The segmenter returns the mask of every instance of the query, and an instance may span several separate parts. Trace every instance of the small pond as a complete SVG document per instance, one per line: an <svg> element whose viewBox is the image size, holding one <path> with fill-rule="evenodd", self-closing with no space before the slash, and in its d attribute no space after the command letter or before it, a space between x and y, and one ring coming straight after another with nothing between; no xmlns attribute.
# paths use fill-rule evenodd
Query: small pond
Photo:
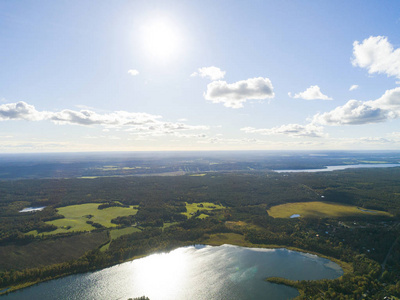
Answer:
<svg viewBox="0 0 400 300"><path fill-rule="evenodd" d="M44 209L46 207L44 206L42 207L28 207L23 209L18 212L22 213L31 212L40 211Z"/></svg>

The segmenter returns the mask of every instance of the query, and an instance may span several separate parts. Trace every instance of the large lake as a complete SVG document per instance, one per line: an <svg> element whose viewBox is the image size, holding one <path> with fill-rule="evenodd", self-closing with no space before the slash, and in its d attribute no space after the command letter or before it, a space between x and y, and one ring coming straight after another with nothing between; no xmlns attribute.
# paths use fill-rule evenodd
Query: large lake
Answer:
<svg viewBox="0 0 400 300"><path fill-rule="evenodd" d="M277 276L292 279L333 279L342 275L343 271L337 264L315 255L282 249L266 249L248 248L226 245L216 247L200 245L180 248L168 253L157 254L118 265L95 272L75 275L39 284L2 297L6 300L23 299L80 299L108 299L126 299L145 295L152 300L182 300L193 299L206 300L213 299L220 300L271 299L275 300L295 298L298 294L296 289L264 281L265 277Z"/></svg>
<svg viewBox="0 0 400 300"><path fill-rule="evenodd" d="M396 167L400 167L400 164L355 164L353 165L347 165L327 166L326 168L320 169L298 169L278 170L274 170L274 171L279 173L290 172L324 172L340 170L348 169L353 168L381 168Z"/></svg>

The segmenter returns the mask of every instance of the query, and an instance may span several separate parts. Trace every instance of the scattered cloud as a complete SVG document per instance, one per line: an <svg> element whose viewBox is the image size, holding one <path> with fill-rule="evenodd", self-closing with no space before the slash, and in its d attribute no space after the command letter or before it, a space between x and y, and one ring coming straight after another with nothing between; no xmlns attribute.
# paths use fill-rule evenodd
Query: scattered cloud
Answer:
<svg viewBox="0 0 400 300"><path fill-rule="evenodd" d="M388 76L394 76L400 79L400 48L394 49L392 45L388 40L387 37L381 36L371 36L368 38L363 40L363 42L355 41L353 44L353 57L352 62L353 66L356 66L367 69L369 74L378 73L384 73Z"/></svg>
<svg viewBox="0 0 400 300"><path fill-rule="evenodd" d="M37 121L46 119L47 115L47 112L40 112L36 110L34 106L28 104L22 101L21 102L4 104L0 105L0 121L9 120L18 120Z"/></svg>
<svg viewBox="0 0 400 300"><path fill-rule="evenodd" d="M137 76L139 73L139 71L135 69L130 69L129 71L128 69L128 74L129 74L133 76Z"/></svg>
<svg viewBox="0 0 400 300"><path fill-rule="evenodd" d="M355 125L375 123L382 122L400 117L400 88L396 88L391 90L386 91L383 96L376 100L367 101L349 100L345 105L340 106L329 112L316 114L313 118L313 123L323 125Z"/></svg>
<svg viewBox="0 0 400 300"><path fill-rule="evenodd" d="M87 125L97 125L112 126L119 127L124 126L147 125L156 123L162 116L153 115L145 113L133 113L122 111L117 111L112 113L106 114L99 114L89 110L75 111L66 109L59 112L47 113L48 116L47 119L53 121L54 123L64 125L64 124Z"/></svg>
<svg viewBox="0 0 400 300"><path fill-rule="evenodd" d="M390 139L379 137L361 137L363 138L357 139L361 142L369 144L390 144L395 143L395 141Z"/></svg>
<svg viewBox="0 0 400 300"><path fill-rule="evenodd" d="M317 85L313 85L315 86L311 86L303 92L297 93L292 97L292 95L290 92L288 93L289 97L296 98L298 98L306 100L332 100L332 98L327 96L322 93L319 86Z"/></svg>
<svg viewBox="0 0 400 300"><path fill-rule="evenodd" d="M318 125L310 124L305 125L295 124L289 124L267 129L258 129L251 127L240 128L241 130L247 133L256 133L264 135L286 135L294 137L324 137L325 135L323 132L323 127Z"/></svg>
<svg viewBox="0 0 400 300"><path fill-rule="evenodd" d="M88 110L83 110L77 111L66 109L58 112L40 111L36 110L34 106L21 101L17 103L12 103L0 105L0 121L14 120L41 121L47 120L59 125L76 125L89 126L98 125L105 126L108 131L111 128L119 128L126 127L126 131L137 132L145 132L158 135L172 134L176 132L188 130L208 130L209 126L195 125L189 125L182 122L166 122L161 120L162 116L144 113L140 113L121 111L117 111L106 114L101 114Z"/></svg>
<svg viewBox="0 0 400 300"><path fill-rule="evenodd" d="M213 81L207 85L207 90L204 94L205 99L213 102L214 103L223 103L224 106L232 108L241 108L246 101L254 99L260 99L273 98L274 96L273 87L270 79L266 78L259 77L240 81L230 84L224 81Z"/></svg>
<svg viewBox="0 0 400 300"><path fill-rule="evenodd" d="M241 138L243 139L229 138L224 138L219 136L215 136L213 137L209 137L198 140L198 143L203 144L220 144L225 146L228 145L235 145L240 144L238 145L252 144L260 143L264 142L256 139Z"/></svg>
<svg viewBox="0 0 400 300"><path fill-rule="evenodd" d="M212 80L218 80L224 78L226 72L221 70L220 68L213 66L209 67L207 67L199 68L197 72L192 73L190 76L192 77L199 76L205 78L203 77L207 77Z"/></svg>
<svg viewBox="0 0 400 300"><path fill-rule="evenodd" d="M357 85L351 85L351 88L350 86L349 91L352 91L357 89L360 87Z"/></svg>

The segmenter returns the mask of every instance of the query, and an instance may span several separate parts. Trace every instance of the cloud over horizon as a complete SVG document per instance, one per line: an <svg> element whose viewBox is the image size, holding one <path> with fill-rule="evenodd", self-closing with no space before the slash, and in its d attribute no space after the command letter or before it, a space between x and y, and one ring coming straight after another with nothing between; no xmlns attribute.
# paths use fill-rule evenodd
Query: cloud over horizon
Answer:
<svg viewBox="0 0 400 300"><path fill-rule="evenodd" d="M323 127L318 125L310 124L305 125L295 124L289 124L285 125L274 127L270 129L258 129L250 127L241 128L241 131L248 133L256 133L264 135L286 135L294 137L322 137L326 135L323 132Z"/></svg>
<svg viewBox="0 0 400 300"><path fill-rule="evenodd" d="M225 81L213 81L207 85L207 90L204 94L204 98L214 103L223 103L224 107L237 108L241 108L246 101L258 99L262 100L268 98L273 98L275 95L273 91L273 87L271 81L267 78L257 77L244 80L229 84Z"/></svg>
<svg viewBox="0 0 400 300"><path fill-rule="evenodd" d="M357 125L384 122L390 119L400 118L400 87L395 89L387 90L379 99L367 101L350 100L345 104L334 109L328 112L316 114L313 118L313 123L323 125Z"/></svg>
<svg viewBox="0 0 400 300"><path fill-rule="evenodd" d="M56 124L61 125L77 125L86 126L99 125L107 127L114 127L118 128L125 127L129 127L126 131L149 132L157 132L160 134L170 134L177 131L186 130L206 130L210 127L201 125L188 125L181 122L169 122L161 121L162 116L145 113L140 113L121 111L117 111L106 114L101 114L88 110L83 110L77 111L65 109L58 112L40 111L36 110L34 106L22 101L15 103L11 103L0 105L0 121L14 120L37 121L51 121Z"/></svg>
<svg viewBox="0 0 400 300"><path fill-rule="evenodd" d="M293 97L292 95L289 91L288 96L296 99L301 98L299 99L310 100L332 100L332 98L327 96L322 93L319 86L318 85L314 85L307 88L304 92L296 93Z"/></svg>

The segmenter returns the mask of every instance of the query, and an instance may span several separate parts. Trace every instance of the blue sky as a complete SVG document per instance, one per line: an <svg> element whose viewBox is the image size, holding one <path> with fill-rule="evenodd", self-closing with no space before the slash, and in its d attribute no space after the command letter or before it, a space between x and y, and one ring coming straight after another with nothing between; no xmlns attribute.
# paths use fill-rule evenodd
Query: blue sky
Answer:
<svg viewBox="0 0 400 300"><path fill-rule="evenodd" d="M14 1L0 0L0 152L121 151L165 150L251 150L400 149L400 1Z"/></svg>

